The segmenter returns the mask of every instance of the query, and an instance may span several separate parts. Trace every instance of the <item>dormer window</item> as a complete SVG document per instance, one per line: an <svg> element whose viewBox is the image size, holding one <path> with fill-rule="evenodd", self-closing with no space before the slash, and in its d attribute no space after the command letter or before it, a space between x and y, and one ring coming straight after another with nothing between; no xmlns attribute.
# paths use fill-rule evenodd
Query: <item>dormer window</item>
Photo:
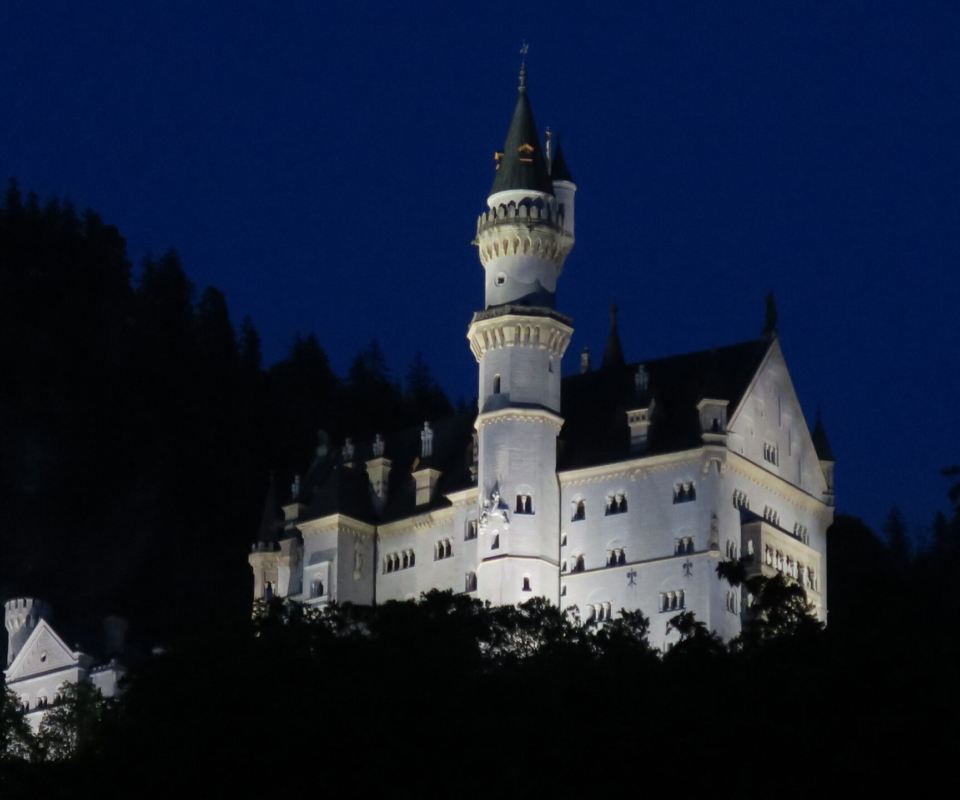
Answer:
<svg viewBox="0 0 960 800"><path fill-rule="evenodd" d="M532 163L533 159L534 147L528 143L525 143L518 148L519 156L519 161L527 163Z"/></svg>
<svg viewBox="0 0 960 800"><path fill-rule="evenodd" d="M506 280L506 275L503 273L499 273L495 279L495 285L500 286L504 285Z"/></svg>

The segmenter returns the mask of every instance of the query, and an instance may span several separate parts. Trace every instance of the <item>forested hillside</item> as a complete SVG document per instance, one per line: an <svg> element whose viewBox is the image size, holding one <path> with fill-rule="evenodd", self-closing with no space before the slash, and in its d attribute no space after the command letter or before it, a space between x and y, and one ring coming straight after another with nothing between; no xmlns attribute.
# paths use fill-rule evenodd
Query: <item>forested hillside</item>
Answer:
<svg viewBox="0 0 960 800"><path fill-rule="evenodd" d="M449 414L450 404L419 355L409 369L403 386L394 379L376 342L364 343L346 376L335 375L321 345L312 334L297 337L287 358L265 369L254 323L245 318L236 332L223 294L214 287L196 290L174 250L132 266L121 232L95 215L54 200L43 203L10 184L0 214L0 594L41 596L52 602L59 624L78 629L96 628L105 612L130 616L134 634L164 641L211 615L246 611L250 600L248 542L253 539L270 469L282 485L310 463L321 427L338 443L345 436L373 435Z"/></svg>

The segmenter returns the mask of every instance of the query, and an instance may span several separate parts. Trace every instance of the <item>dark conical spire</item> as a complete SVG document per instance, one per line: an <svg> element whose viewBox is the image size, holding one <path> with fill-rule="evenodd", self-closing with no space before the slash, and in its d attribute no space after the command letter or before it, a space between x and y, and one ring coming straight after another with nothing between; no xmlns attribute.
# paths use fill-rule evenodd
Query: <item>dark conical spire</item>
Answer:
<svg viewBox="0 0 960 800"><path fill-rule="evenodd" d="M540 139L538 135L526 87L526 69L525 64L521 67L517 102L511 122L503 152L498 155L498 167L491 194L507 190L524 189L553 194L552 182L549 174Z"/></svg>
<svg viewBox="0 0 960 800"><path fill-rule="evenodd" d="M278 533L282 526L276 496L275 475L272 470L269 475L268 490L264 505L258 536L258 542L269 543L276 542L278 538Z"/></svg>
<svg viewBox="0 0 960 800"><path fill-rule="evenodd" d="M617 327L617 317L618 309L615 303L610 308L611 318L610 329L602 363L601 369L620 367L624 366L625 362Z"/></svg>
<svg viewBox="0 0 960 800"><path fill-rule="evenodd" d="M820 461L835 461L824 427L822 423L820 410L818 407L816 421L814 429L812 433L812 438L815 450Z"/></svg>
<svg viewBox="0 0 960 800"><path fill-rule="evenodd" d="M574 180L566 164L559 135L556 138L556 150L552 161L550 173L552 181L567 181L573 183Z"/></svg>

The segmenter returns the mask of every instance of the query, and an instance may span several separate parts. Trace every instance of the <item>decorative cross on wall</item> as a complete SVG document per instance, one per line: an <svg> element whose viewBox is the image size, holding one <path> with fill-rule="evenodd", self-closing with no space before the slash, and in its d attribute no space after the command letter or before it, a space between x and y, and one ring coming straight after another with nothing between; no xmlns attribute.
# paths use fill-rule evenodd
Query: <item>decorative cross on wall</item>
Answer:
<svg viewBox="0 0 960 800"><path fill-rule="evenodd" d="M628 586L636 586L636 580L637 574L636 570L631 569L627 574L628 582Z"/></svg>
<svg viewBox="0 0 960 800"><path fill-rule="evenodd" d="M688 578L692 577L693 561L688 560L683 563L683 576Z"/></svg>

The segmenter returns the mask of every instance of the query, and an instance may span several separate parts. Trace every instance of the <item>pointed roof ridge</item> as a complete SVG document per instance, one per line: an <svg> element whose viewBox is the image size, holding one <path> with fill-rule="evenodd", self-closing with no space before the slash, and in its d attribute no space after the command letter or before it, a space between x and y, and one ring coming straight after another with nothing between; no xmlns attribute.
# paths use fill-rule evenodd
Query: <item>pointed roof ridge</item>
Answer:
<svg viewBox="0 0 960 800"><path fill-rule="evenodd" d="M550 170L551 178L554 182L559 181L567 181L573 184L574 180L566 163L562 147L561 139L558 133L556 137L556 148Z"/></svg>
<svg viewBox="0 0 960 800"><path fill-rule="evenodd" d="M818 406L815 425L811 436L816 454L821 461L836 461L830 445L822 422L820 410Z"/></svg>
<svg viewBox="0 0 960 800"><path fill-rule="evenodd" d="M553 195L553 187L529 100L526 83L526 64L521 67L516 107L511 120L503 152L499 155L496 175L490 195L509 190L531 190Z"/></svg>
<svg viewBox="0 0 960 800"><path fill-rule="evenodd" d="M611 318L610 329L602 363L601 369L621 367L625 366L625 361L617 327L617 318L618 308L614 302L610 309Z"/></svg>

